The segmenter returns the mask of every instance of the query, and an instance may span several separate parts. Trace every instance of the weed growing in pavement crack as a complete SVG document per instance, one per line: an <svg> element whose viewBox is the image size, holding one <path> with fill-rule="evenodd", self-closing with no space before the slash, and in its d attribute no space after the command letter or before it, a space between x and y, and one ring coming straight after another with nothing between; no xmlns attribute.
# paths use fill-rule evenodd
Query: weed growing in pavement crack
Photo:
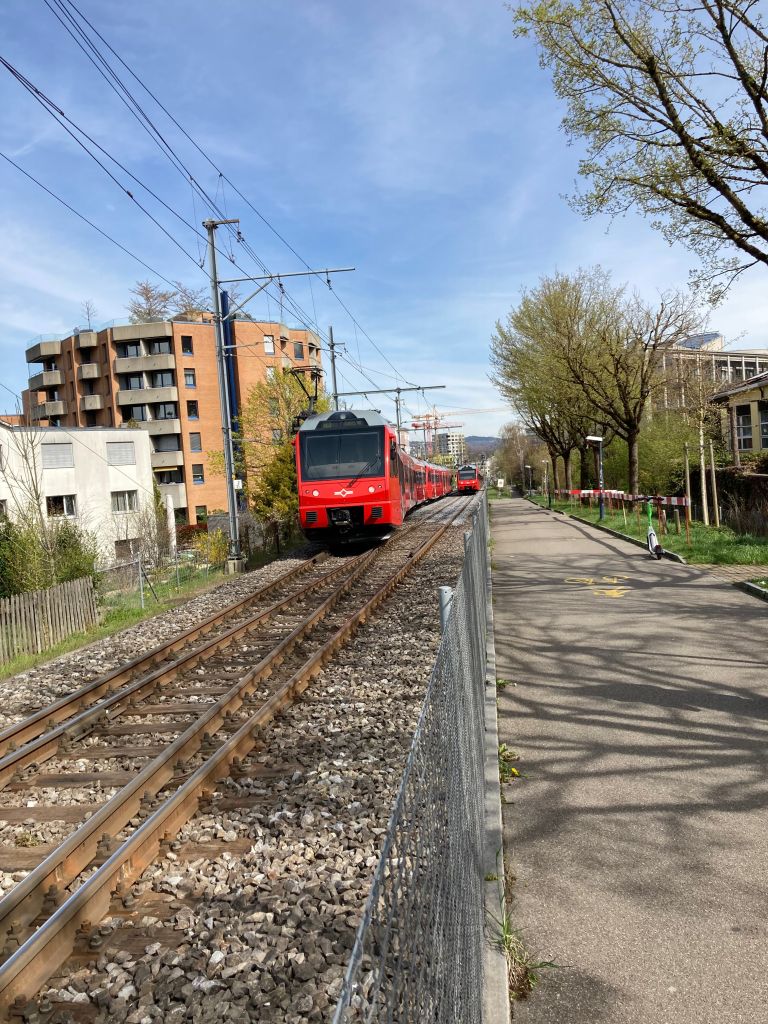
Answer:
<svg viewBox="0 0 768 1024"><path fill-rule="evenodd" d="M506 743L501 743L498 749L499 771L500 781L503 783L511 782L513 779L521 777L521 772L515 767L514 762L519 761L519 755L508 747Z"/></svg>

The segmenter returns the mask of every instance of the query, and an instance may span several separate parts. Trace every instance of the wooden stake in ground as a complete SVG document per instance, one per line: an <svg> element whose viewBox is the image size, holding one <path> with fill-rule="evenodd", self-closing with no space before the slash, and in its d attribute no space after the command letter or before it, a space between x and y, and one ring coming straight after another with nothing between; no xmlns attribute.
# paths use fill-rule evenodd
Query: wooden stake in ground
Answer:
<svg viewBox="0 0 768 1024"><path fill-rule="evenodd" d="M676 506L674 509L674 514L676 534L679 536L681 534L681 530L680 515L679 510Z"/></svg>

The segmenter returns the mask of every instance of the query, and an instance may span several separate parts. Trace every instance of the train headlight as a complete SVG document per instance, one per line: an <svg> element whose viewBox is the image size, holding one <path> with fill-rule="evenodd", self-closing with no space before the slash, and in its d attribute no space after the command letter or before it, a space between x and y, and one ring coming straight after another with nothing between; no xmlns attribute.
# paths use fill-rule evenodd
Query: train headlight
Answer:
<svg viewBox="0 0 768 1024"><path fill-rule="evenodd" d="M319 497L319 493L321 493L316 489L312 491L312 496L317 497Z"/></svg>
<svg viewBox="0 0 768 1024"><path fill-rule="evenodd" d="M371 485L368 489L369 493L373 494L374 492L375 494L375 487Z"/></svg>

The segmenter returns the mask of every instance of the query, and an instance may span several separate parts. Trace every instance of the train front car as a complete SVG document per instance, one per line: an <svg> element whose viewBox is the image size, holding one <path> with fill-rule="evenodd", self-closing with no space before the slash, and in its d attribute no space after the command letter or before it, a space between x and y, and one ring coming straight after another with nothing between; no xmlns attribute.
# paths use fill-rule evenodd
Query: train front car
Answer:
<svg viewBox="0 0 768 1024"><path fill-rule="evenodd" d="M401 524L406 510L401 480L400 458L394 429L375 411L344 410L310 416L301 426L295 438L300 524L303 532L309 540L332 545L359 538L383 536Z"/></svg>
<svg viewBox="0 0 768 1024"><path fill-rule="evenodd" d="M476 466L465 465L459 468L457 474L457 489L459 493L475 493L482 487L482 478Z"/></svg>

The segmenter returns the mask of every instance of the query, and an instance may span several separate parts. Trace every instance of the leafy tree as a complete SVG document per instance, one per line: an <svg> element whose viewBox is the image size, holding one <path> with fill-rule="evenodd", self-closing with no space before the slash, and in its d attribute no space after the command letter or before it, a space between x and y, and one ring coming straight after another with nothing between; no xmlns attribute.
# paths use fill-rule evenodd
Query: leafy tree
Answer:
<svg viewBox="0 0 768 1024"><path fill-rule="evenodd" d="M584 330L584 318L588 311L588 279L558 277L544 283L537 289L525 292L519 305L510 312L505 323L497 322L491 345L492 380L517 411L525 425L545 443L553 467L554 487L559 488L558 455L563 458L566 488L572 488L571 456L576 448L583 452L586 446L585 437L595 429L595 411L586 398L583 389L576 384L562 356L562 339L558 333L567 329L572 335Z"/></svg>
<svg viewBox="0 0 768 1024"><path fill-rule="evenodd" d="M276 367L271 376L257 383L249 392L241 406L237 428L233 433L236 469L245 476L245 494L250 496L253 485L257 484L264 470L273 463L276 448L290 440L293 435L293 420L307 407L308 399L295 374ZM213 473L224 474L223 453L212 453L209 457L209 465ZM317 411L325 411L328 407L328 399L321 395L317 403Z"/></svg>
<svg viewBox="0 0 768 1024"><path fill-rule="evenodd" d="M262 466L258 477L250 486L251 507L256 518L262 522L272 526L279 547L280 528L290 527L295 522L298 512L297 478L293 445L289 440L271 449L271 457Z"/></svg>
<svg viewBox="0 0 768 1024"><path fill-rule="evenodd" d="M573 198L573 205L588 217L599 213L620 214L635 206L671 241L682 241L701 257L702 269L697 278L721 288L749 266L768 263L768 227L763 190L768 181L768 28L756 0L528 0L514 9L517 33L536 37L542 66L551 70L555 91L568 103L563 125L566 135L587 147L579 168L589 187Z"/></svg>
<svg viewBox="0 0 768 1024"><path fill-rule="evenodd" d="M140 323L165 320L169 318L171 308L174 302L176 294L174 290L168 290L147 280L137 282L130 292L133 297L128 304L128 311L131 322Z"/></svg>

